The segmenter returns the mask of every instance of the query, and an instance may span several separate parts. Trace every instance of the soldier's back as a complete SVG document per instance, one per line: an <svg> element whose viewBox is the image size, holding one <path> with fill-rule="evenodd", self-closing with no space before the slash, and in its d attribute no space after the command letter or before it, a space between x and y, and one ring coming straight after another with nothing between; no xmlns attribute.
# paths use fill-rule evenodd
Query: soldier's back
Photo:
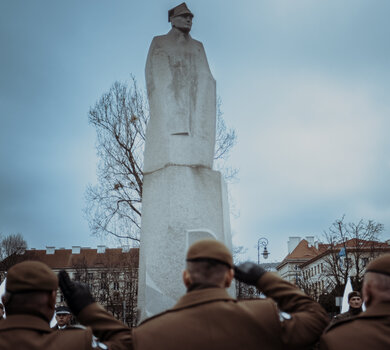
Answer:
<svg viewBox="0 0 390 350"><path fill-rule="evenodd" d="M270 300L255 300L239 302L227 296L226 292L221 289L199 291L196 304L181 305L162 314L148 320L133 331L134 343L137 350L161 349L180 350L184 349L189 350L200 349L204 350L213 349L233 350L242 349L256 349L260 347L264 350L271 349L282 349L280 323L274 302ZM200 294L204 294L205 298L202 303Z"/></svg>
<svg viewBox="0 0 390 350"><path fill-rule="evenodd" d="M59 332L50 328L46 321L38 317L27 315L14 315L9 317L0 323L0 350L6 350L27 349L32 350L39 349L52 350L70 349L74 350L79 349L91 349L91 345L92 333L90 329L79 329L75 328L66 330Z"/></svg>
<svg viewBox="0 0 390 350"><path fill-rule="evenodd" d="M390 349L390 304L382 304L353 318L342 320L334 324L327 329L321 339L320 344L320 349L333 350L344 350L348 348L356 350L368 350L372 349L379 350L386 350Z"/></svg>

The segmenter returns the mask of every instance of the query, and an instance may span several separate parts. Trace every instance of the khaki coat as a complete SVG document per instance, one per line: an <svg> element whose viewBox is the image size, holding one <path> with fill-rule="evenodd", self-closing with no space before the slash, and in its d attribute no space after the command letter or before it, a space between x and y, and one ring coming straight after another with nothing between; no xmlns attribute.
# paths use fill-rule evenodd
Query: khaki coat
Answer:
<svg viewBox="0 0 390 350"><path fill-rule="evenodd" d="M342 320L329 326L324 333L320 341L320 350L344 350L348 349L359 350L386 350L390 349L390 302L383 303L370 307L364 312L353 318Z"/></svg>
<svg viewBox="0 0 390 350"><path fill-rule="evenodd" d="M4 321L0 322L0 350L33 350L37 349L54 350L103 349L121 350L128 349L131 344L131 333L130 329L115 319L96 303L94 303L82 310L78 316L81 323L88 327L85 329L69 328L60 332L51 329L48 322L37 316L27 314L9 315ZM99 341L93 340L92 333L99 338Z"/></svg>
<svg viewBox="0 0 390 350"><path fill-rule="evenodd" d="M272 273L267 272L260 280L258 286L269 298L239 301L229 296L224 288L210 288L191 291L182 297L172 309L146 320L137 328L133 330L133 341L134 349L145 350L157 349L184 350L205 350L212 349L216 350L287 349L303 349L317 341L328 322L327 316L321 306L291 284Z"/></svg>

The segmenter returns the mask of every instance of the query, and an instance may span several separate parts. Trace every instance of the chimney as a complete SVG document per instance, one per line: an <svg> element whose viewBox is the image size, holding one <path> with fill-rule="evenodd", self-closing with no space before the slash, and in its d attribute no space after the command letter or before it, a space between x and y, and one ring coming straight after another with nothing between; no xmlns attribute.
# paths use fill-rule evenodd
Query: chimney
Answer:
<svg viewBox="0 0 390 350"><path fill-rule="evenodd" d="M97 248L97 252L98 254L102 254L105 253L106 247L105 245L98 245Z"/></svg>
<svg viewBox="0 0 390 350"><path fill-rule="evenodd" d="M46 246L46 254L49 255L53 255L55 252L55 247L53 246Z"/></svg>
<svg viewBox="0 0 390 350"><path fill-rule="evenodd" d="M309 247L313 247L314 245L314 236L306 236L306 241L307 239L308 245Z"/></svg>
<svg viewBox="0 0 390 350"><path fill-rule="evenodd" d="M296 248L299 243L301 239L301 237L295 236L293 237L289 237L288 246L288 254L289 254Z"/></svg>
<svg viewBox="0 0 390 350"><path fill-rule="evenodd" d="M79 246L72 246L72 254L80 254L81 247Z"/></svg>

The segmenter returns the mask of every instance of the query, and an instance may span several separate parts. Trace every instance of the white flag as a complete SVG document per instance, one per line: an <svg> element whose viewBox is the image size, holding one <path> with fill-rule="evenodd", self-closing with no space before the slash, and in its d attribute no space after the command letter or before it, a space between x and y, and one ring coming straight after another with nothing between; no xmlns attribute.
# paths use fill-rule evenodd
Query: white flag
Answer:
<svg viewBox="0 0 390 350"><path fill-rule="evenodd" d="M349 293L353 291L351 281L349 275L345 287L343 297L341 312L342 313L346 312L349 310L348 295Z"/></svg>

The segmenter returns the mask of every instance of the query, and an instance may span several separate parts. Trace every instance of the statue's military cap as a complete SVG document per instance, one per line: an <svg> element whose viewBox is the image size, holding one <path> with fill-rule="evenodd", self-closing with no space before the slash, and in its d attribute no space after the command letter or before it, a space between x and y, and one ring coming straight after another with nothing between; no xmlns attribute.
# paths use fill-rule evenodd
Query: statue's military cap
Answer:
<svg viewBox="0 0 390 350"><path fill-rule="evenodd" d="M173 8L168 11L168 22L170 22L170 18L182 15L190 14L193 18L194 17L193 13L189 10L185 2L184 2L179 5Z"/></svg>
<svg viewBox="0 0 390 350"><path fill-rule="evenodd" d="M6 290L13 293L32 291L48 291L57 290L58 286L58 276L45 264L38 261L25 261L12 266L7 273Z"/></svg>
<svg viewBox="0 0 390 350"><path fill-rule="evenodd" d="M188 250L186 260L189 261L214 260L224 264L232 268L233 266L233 260L232 255L228 248L222 243L216 240L211 239L207 239L198 241L191 245Z"/></svg>
<svg viewBox="0 0 390 350"><path fill-rule="evenodd" d="M383 274L390 276L390 254L385 254L383 255L382 255L370 262L366 269L366 272L373 272Z"/></svg>

